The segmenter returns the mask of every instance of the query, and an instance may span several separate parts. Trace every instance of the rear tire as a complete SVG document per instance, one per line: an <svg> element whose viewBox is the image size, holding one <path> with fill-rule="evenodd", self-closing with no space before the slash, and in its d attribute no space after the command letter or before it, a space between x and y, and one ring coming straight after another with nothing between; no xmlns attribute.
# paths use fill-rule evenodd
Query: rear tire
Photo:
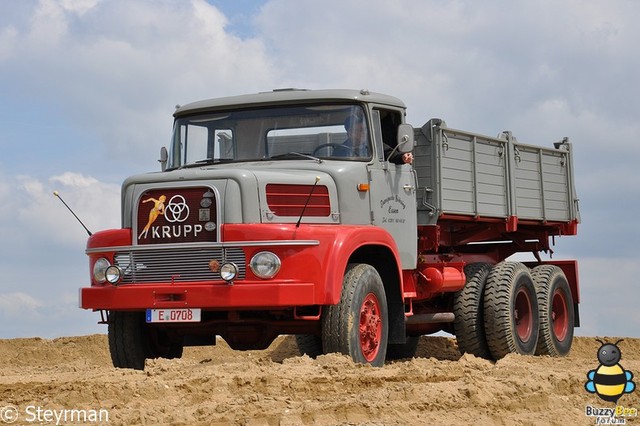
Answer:
<svg viewBox="0 0 640 426"><path fill-rule="evenodd" d="M384 364L387 346L389 323L386 296L381 278L376 269L367 264L349 264L343 280L343 285L340 302L324 310L322 320L322 340L324 353L339 352L350 356L354 362L379 366Z"/></svg>
<svg viewBox="0 0 640 426"><path fill-rule="evenodd" d="M487 359L492 358L486 339L484 319L484 293L486 281L491 271L492 267L489 263L474 263L465 266L464 271L466 278L465 286L454 295L454 312L455 316L454 325L454 329L459 350L461 354L468 353Z"/></svg>
<svg viewBox="0 0 640 426"><path fill-rule="evenodd" d="M534 268L531 275L536 289L540 316L540 330L535 355L566 356L571 348L575 324L573 302L568 282L561 268L554 265L541 265Z"/></svg>
<svg viewBox="0 0 640 426"><path fill-rule="evenodd" d="M531 355L535 353L539 330L539 319L538 306L535 288L528 268L520 262L501 262L493 268L487 279L484 298L484 319L487 342L490 351L494 359L499 359L510 353L516 353L524 355Z"/></svg>
<svg viewBox="0 0 640 426"><path fill-rule="evenodd" d="M145 360L149 351L148 337L145 332L145 318L143 312L131 312L111 311L109 314L108 337L110 353L114 367L144 370Z"/></svg>

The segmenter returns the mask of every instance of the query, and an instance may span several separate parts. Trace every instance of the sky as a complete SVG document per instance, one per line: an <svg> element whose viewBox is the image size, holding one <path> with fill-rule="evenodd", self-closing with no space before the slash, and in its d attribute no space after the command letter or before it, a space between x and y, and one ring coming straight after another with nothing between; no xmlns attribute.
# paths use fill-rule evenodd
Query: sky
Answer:
<svg viewBox="0 0 640 426"><path fill-rule="evenodd" d="M407 121L417 128L433 117L443 118L449 126L491 136L510 129L520 142L548 146L566 136L573 142L576 180L582 220L577 236L556 238L554 259L578 259L581 290L581 326L576 335L640 337L640 247L640 165L640 25L640 2L629 0L522 0L449 0L267 0L263 1L143 0L0 0L0 249L0 338L38 336L45 338L106 332L106 326L97 324L100 314L78 308L78 289L89 284L89 267L85 249L87 234L52 193L56 190L92 231L120 227L120 185L128 175L159 170L159 149L169 143L174 106L202 99L291 87L314 89L335 88L368 89L402 98L408 108Z"/></svg>

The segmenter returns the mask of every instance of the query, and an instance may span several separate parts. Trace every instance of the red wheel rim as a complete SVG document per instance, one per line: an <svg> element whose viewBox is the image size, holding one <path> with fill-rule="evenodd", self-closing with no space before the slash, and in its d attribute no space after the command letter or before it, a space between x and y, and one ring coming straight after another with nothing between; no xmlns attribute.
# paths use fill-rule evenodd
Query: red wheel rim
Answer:
<svg viewBox="0 0 640 426"><path fill-rule="evenodd" d="M368 362L372 362L376 357L379 351L382 332L382 324L380 306L378 299L373 293L368 293L365 298L361 306L359 330L360 334L360 344L362 353L364 357Z"/></svg>
<svg viewBox="0 0 640 426"><path fill-rule="evenodd" d="M553 294L552 300L551 321L552 321L553 333L558 341L562 341L566 338L569 328L569 316L566 296L564 292L560 290L556 290Z"/></svg>
<svg viewBox="0 0 640 426"><path fill-rule="evenodd" d="M514 314L517 334L521 341L527 342L531 336L533 327L533 311L530 297L528 292L523 287L516 293L515 310Z"/></svg>

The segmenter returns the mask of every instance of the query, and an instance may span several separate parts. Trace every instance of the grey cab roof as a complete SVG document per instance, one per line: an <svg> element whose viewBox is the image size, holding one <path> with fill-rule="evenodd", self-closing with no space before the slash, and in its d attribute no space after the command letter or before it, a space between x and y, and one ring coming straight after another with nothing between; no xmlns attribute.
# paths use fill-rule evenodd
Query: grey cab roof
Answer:
<svg viewBox="0 0 640 426"><path fill-rule="evenodd" d="M242 108L250 106L262 106L295 103L339 101L359 101L375 103L401 108L405 108L404 102L395 97L365 90L335 89L312 90L300 89L277 89L270 92L265 92L227 97L216 98L199 101L176 107L174 115L176 117L186 114L222 108Z"/></svg>

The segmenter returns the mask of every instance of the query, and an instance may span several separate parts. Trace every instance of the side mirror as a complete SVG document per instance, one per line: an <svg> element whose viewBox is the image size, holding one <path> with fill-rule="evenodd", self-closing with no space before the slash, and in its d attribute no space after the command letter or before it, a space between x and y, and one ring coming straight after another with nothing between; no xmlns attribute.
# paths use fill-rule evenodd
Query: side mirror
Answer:
<svg viewBox="0 0 640 426"><path fill-rule="evenodd" d="M168 152L166 148L167 147L162 147L160 153L160 157L159 161L161 165L161 171L165 171L167 167L168 157Z"/></svg>
<svg viewBox="0 0 640 426"><path fill-rule="evenodd" d="M409 124L400 124L398 128L397 139L397 151L404 153L411 152L414 147L414 132L413 127Z"/></svg>

